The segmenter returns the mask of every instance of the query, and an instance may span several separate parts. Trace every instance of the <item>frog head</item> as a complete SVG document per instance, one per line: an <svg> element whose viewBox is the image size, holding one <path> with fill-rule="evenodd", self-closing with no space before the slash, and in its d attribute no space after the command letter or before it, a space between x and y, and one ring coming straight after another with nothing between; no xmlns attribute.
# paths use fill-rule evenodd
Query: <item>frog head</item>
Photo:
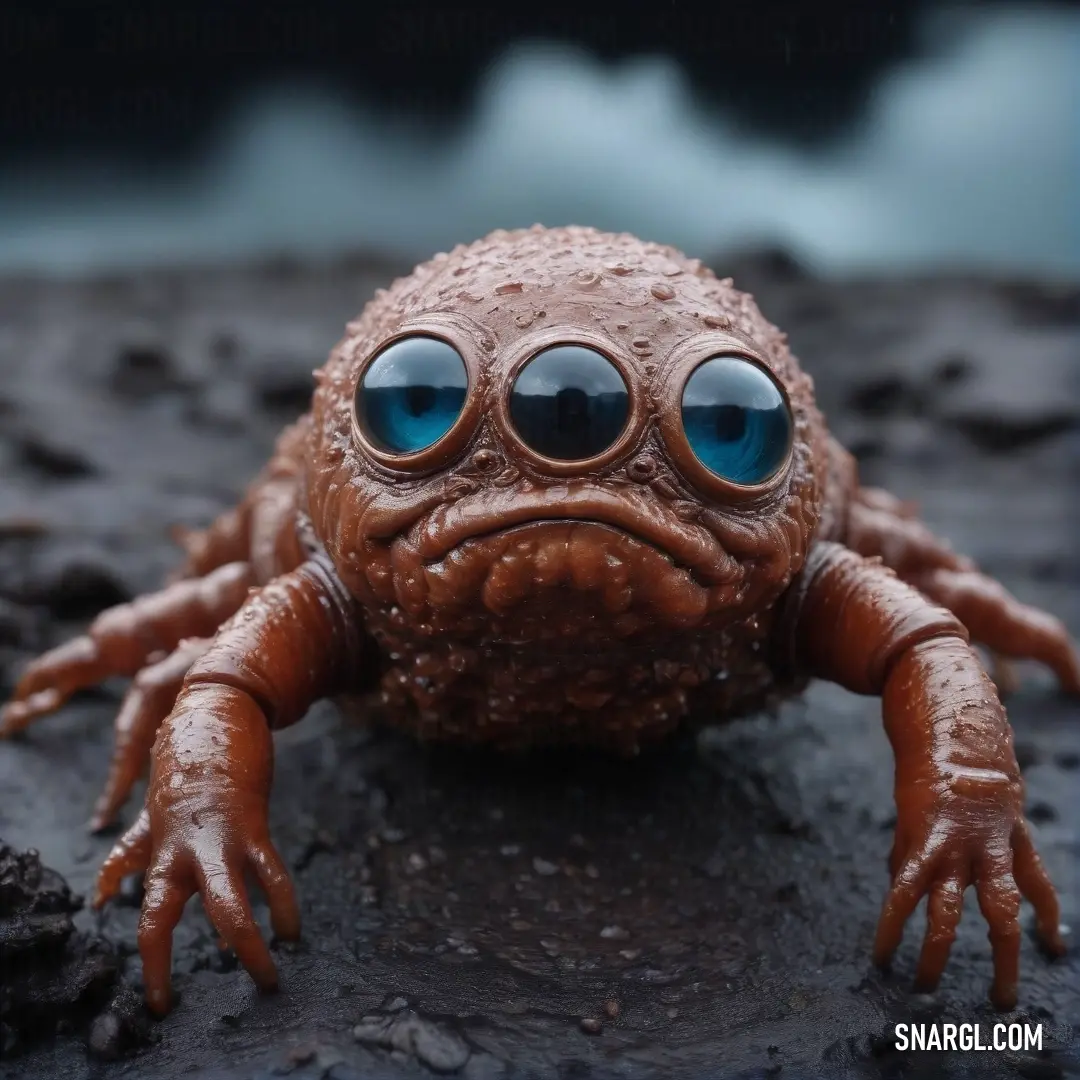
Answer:
<svg viewBox="0 0 1080 1080"><path fill-rule="evenodd" d="M587 228L533 229L494 234L429 261L373 298L318 374L306 491L313 525L348 588L366 605L424 635L469 631L493 642L581 644L711 626L747 618L772 603L799 570L820 518L826 459L824 423L815 405L811 381L750 297L672 248Z"/></svg>

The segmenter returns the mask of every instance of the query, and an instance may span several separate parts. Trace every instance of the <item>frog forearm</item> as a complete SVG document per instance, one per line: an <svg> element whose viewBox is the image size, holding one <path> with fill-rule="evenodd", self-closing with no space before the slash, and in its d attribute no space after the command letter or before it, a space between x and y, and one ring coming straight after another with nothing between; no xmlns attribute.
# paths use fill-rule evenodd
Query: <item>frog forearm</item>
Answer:
<svg viewBox="0 0 1080 1080"><path fill-rule="evenodd" d="M148 798L152 808L158 803L166 804L178 798L201 798L236 788L265 797L269 792L273 766L272 735L261 706L245 691L225 683L208 682L191 685L182 693L172 713L162 726L154 751Z"/></svg>
<svg viewBox="0 0 1080 1080"><path fill-rule="evenodd" d="M789 663L818 677L834 681L857 694L881 694L891 667L907 650L933 638L950 637L967 642L967 630L951 611L931 604L920 592L903 582L878 560L864 558L838 543L819 543L814 547L785 604L782 627Z"/></svg>
<svg viewBox="0 0 1080 1080"><path fill-rule="evenodd" d="M285 727L299 720L314 701L346 688L351 666L360 651L356 611L330 568L314 559L252 594L234 618L220 631L212 647L189 669L180 700L201 684L219 684L243 691L260 705L271 728Z"/></svg>
<svg viewBox="0 0 1080 1080"><path fill-rule="evenodd" d="M1020 783L1010 728L992 682L971 647L958 637L943 637L910 647L894 662L883 691L883 707L886 730L896 754L897 783L913 783L923 779L946 784L955 794L977 796L993 785Z"/></svg>

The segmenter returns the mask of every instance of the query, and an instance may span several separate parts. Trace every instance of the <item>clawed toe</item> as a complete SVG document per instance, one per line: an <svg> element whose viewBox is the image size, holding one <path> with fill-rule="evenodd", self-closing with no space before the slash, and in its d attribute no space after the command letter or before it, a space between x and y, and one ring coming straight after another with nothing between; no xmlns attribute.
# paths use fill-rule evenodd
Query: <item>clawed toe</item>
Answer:
<svg viewBox="0 0 1080 1080"><path fill-rule="evenodd" d="M49 688L31 695L25 699L11 701L0 709L0 738L11 737L21 733L37 719L55 711L64 702L61 694L57 690Z"/></svg>
<svg viewBox="0 0 1080 1080"><path fill-rule="evenodd" d="M120 838L113 847L99 871L92 907L99 910L119 893L123 879L131 875L145 872L149 866L152 854L152 839L148 809L144 807L134 823Z"/></svg>

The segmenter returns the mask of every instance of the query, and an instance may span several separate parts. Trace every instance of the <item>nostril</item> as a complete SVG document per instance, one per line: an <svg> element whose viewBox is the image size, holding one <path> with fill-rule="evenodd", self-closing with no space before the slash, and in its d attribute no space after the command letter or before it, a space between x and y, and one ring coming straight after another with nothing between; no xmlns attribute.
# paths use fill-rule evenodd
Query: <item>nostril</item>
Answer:
<svg viewBox="0 0 1080 1080"><path fill-rule="evenodd" d="M628 464L626 470L630 478L635 481L641 483L649 481L657 474L657 460L650 454L641 454Z"/></svg>
<svg viewBox="0 0 1080 1080"><path fill-rule="evenodd" d="M501 465L501 458L495 451L488 448L480 448L472 455L472 464L474 469L483 474L490 474L496 471Z"/></svg>

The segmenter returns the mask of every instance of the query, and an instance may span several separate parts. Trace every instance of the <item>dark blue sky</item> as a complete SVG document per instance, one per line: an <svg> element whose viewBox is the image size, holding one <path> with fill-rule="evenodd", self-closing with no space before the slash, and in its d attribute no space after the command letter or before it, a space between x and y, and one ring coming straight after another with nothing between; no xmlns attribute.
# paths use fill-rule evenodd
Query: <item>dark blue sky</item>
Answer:
<svg viewBox="0 0 1080 1080"><path fill-rule="evenodd" d="M452 134L438 135L405 115L363 111L314 81L292 81L252 94L223 120L203 155L161 171L92 156L0 168L0 268L73 272L104 266L278 253L331 254L370 246L419 258L497 227L574 222L630 230L703 256L762 243L783 245L823 272L958 266L1080 277L1080 11L1030 4L959 15L948 35L934 15L920 29L927 43L949 42L884 71L860 120L840 138L811 149L750 132L722 109L695 100L679 67L667 57L641 58L612 66L567 46L526 43L504 54L488 72L472 117Z"/></svg>

